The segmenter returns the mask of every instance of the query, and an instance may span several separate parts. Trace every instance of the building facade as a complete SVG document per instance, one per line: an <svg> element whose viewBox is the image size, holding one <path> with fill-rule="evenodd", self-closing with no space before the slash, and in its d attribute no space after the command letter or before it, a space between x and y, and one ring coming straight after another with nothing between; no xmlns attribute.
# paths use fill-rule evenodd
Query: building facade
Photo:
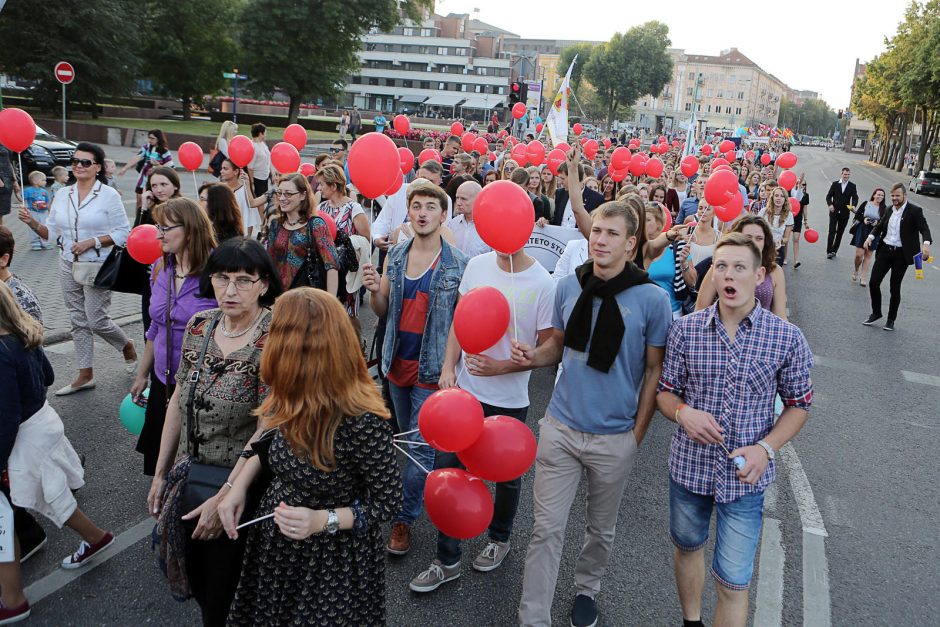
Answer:
<svg viewBox="0 0 940 627"><path fill-rule="evenodd" d="M871 151L871 144L875 136L875 127L872 121L858 118L849 111L845 114L849 117L846 127L843 150L849 152L867 153ZM865 77L867 64L862 64L857 57L853 75L852 92L850 96L850 104L854 99L855 85Z"/></svg>

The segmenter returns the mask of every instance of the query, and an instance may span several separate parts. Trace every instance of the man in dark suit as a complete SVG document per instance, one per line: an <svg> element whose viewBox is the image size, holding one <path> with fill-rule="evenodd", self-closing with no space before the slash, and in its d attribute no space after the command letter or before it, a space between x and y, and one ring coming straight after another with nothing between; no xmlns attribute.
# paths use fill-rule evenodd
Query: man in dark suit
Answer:
<svg viewBox="0 0 940 627"><path fill-rule="evenodd" d="M555 195L555 207L551 222L551 225L577 228L575 217L570 204L569 194L566 183L568 174L568 162L564 162L558 166L558 178ZM604 202L604 196L600 193L583 186L582 195L585 210L590 213ZM583 181L587 174L583 165L579 165L578 181Z"/></svg>
<svg viewBox="0 0 940 627"><path fill-rule="evenodd" d="M849 219L850 211L858 203L858 194L855 184L849 181L850 171L849 167L843 167L841 173L841 179L832 183L826 197L826 201L830 212L827 245L827 260L835 257L843 237L844 232Z"/></svg>
<svg viewBox="0 0 940 627"><path fill-rule="evenodd" d="M907 202L905 187L903 183L895 183L891 190L892 207L877 224L864 244L866 251L877 237L881 241L869 282L872 307L872 314L862 323L869 327L882 317L882 302L880 284L890 269L890 297L888 315L884 330L893 331L901 299L901 284L909 266L914 263L914 256L920 251L925 259L929 258L931 236L922 208Z"/></svg>

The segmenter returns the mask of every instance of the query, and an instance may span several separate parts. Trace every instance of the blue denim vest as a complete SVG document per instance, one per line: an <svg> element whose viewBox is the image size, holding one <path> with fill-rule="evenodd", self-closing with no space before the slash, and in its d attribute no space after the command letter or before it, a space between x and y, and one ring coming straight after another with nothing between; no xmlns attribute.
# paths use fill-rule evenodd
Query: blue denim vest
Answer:
<svg viewBox="0 0 940 627"><path fill-rule="evenodd" d="M451 246L442 238L441 256L431 278L427 318L420 348L418 372L418 382L426 384L436 384L440 377L449 333L459 293L458 289L468 258L459 250ZM386 276L390 285L386 335L383 346L382 367L383 374L387 374L398 351L399 341L398 335L403 296L404 280L408 254L412 244L411 240L392 247L388 252Z"/></svg>

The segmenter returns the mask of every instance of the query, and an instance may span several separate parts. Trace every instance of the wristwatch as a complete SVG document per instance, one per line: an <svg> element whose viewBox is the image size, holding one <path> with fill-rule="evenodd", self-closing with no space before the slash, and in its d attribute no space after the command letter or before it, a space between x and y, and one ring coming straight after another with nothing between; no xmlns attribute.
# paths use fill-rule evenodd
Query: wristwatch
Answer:
<svg viewBox="0 0 940 627"><path fill-rule="evenodd" d="M337 533L339 529L339 518L334 508L327 511L328 517L326 525L324 531L328 534L333 535Z"/></svg>
<svg viewBox="0 0 940 627"><path fill-rule="evenodd" d="M94 237L94 247L96 251L100 251L102 247L101 241L98 237Z"/></svg>
<svg viewBox="0 0 940 627"><path fill-rule="evenodd" d="M768 444L765 440L762 439L757 442L757 445L761 446L766 452L770 461L773 461L775 458L775 452L772 446Z"/></svg>

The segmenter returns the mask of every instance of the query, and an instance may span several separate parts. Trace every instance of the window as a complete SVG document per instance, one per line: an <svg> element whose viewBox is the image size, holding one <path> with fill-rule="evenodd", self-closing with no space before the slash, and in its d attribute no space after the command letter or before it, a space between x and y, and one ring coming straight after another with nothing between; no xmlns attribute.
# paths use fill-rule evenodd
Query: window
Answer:
<svg viewBox="0 0 940 627"><path fill-rule="evenodd" d="M694 94L694 90L692 87L688 87L690 88L687 88L687 94L688 96L692 96Z"/></svg>
<svg viewBox="0 0 940 627"><path fill-rule="evenodd" d="M413 81L411 80L403 80L402 83L402 87L405 88L412 88L413 86Z"/></svg>
<svg viewBox="0 0 940 627"><path fill-rule="evenodd" d="M387 79L389 78L385 79L385 86L395 87L395 79Z"/></svg>
<svg viewBox="0 0 940 627"><path fill-rule="evenodd" d="M374 77L370 77L369 80L368 84L370 85L377 86L378 84L378 79Z"/></svg>
<svg viewBox="0 0 940 627"><path fill-rule="evenodd" d="M504 95L504 87L501 86L497 88L498 90L496 93L499 95Z"/></svg>
<svg viewBox="0 0 940 627"><path fill-rule="evenodd" d="M694 72L690 72L689 75L689 80L690 80L694 81L696 77Z"/></svg>
<svg viewBox="0 0 940 627"><path fill-rule="evenodd" d="M736 75L733 75L733 74L729 76L728 81L729 83L734 84L735 84L737 79Z"/></svg>
<svg viewBox="0 0 940 627"><path fill-rule="evenodd" d="M467 90L467 84L461 84L460 87L460 91L462 92L466 92Z"/></svg>
<svg viewBox="0 0 940 627"><path fill-rule="evenodd" d="M420 88L423 89L430 89L430 82L428 81L421 81L420 84Z"/></svg>
<svg viewBox="0 0 940 627"><path fill-rule="evenodd" d="M407 27L403 28L403 35L406 36L413 36L414 32L414 29L410 27Z"/></svg>
<svg viewBox="0 0 940 627"><path fill-rule="evenodd" d="M353 76L352 79L352 84L361 84L362 82L362 77L360 76Z"/></svg>
<svg viewBox="0 0 940 627"><path fill-rule="evenodd" d="M446 65L440 65L440 72L443 73L448 73L448 66Z"/></svg>
<svg viewBox="0 0 940 627"><path fill-rule="evenodd" d="M455 52L457 56L467 56L467 49L465 48L457 48L456 47Z"/></svg>
<svg viewBox="0 0 940 627"><path fill-rule="evenodd" d="M420 31L420 36L424 37L428 37L431 36L431 29L427 28L422 28Z"/></svg>
<svg viewBox="0 0 940 627"><path fill-rule="evenodd" d="M690 111L692 110L691 103L687 102L686 104L685 102L685 111Z"/></svg>
<svg viewBox="0 0 940 627"><path fill-rule="evenodd" d="M438 47L437 52L438 55L447 55L447 50L449 50L445 47Z"/></svg>
<svg viewBox="0 0 940 627"><path fill-rule="evenodd" d="M697 111L700 112L701 112L702 105L700 104L701 103L697 104Z"/></svg>
<svg viewBox="0 0 940 627"><path fill-rule="evenodd" d="M725 112L727 114L731 114L731 107L726 107Z"/></svg>
<svg viewBox="0 0 940 627"><path fill-rule="evenodd" d="M712 110L712 105L707 105L706 110L706 112L710 113ZM719 110L720 112L720 108L719 106Z"/></svg>
<svg viewBox="0 0 940 627"><path fill-rule="evenodd" d="M712 89L708 89L707 92L707 97L712 98L714 93Z"/></svg>
<svg viewBox="0 0 940 627"><path fill-rule="evenodd" d="M738 107L737 109L736 107L735 114L737 115L741 115L742 113L742 108Z"/></svg>
<svg viewBox="0 0 940 627"><path fill-rule="evenodd" d="M475 93L483 93L483 87L480 85L476 85L475 88Z"/></svg>
<svg viewBox="0 0 940 627"><path fill-rule="evenodd" d="M431 53L431 48L428 46L419 46L419 51L421 54L428 55Z"/></svg>
<svg viewBox="0 0 940 627"><path fill-rule="evenodd" d="M487 68L485 67L478 67L477 69L477 73L482 76L486 76L487 74Z"/></svg>
<svg viewBox="0 0 940 627"><path fill-rule="evenodd" d="M439 81L437 90L446 90L445 84L444 82L440 82Z"/></svg>
<svg viewBox="0 0 940 627"><path fill-rule="evenodd" d="M724 97L723 94L723 90L718 90L717 93L717 98L721 99Z"/></svg>

